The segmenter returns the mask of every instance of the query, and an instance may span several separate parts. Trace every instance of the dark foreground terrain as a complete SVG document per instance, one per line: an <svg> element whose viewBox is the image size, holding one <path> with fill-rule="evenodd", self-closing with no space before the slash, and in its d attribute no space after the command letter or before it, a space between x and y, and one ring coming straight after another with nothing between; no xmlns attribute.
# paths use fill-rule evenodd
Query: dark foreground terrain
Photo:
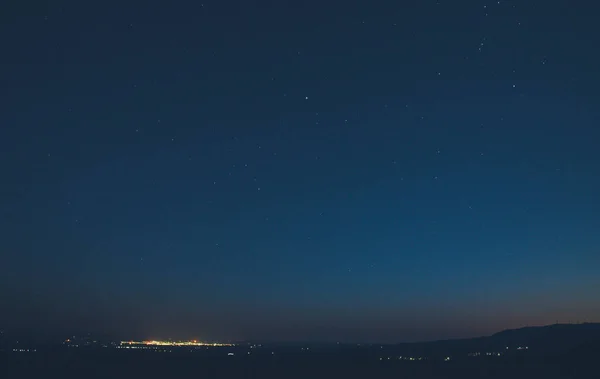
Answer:
<svg viewBox="0 0 600 379"><path fill-rule="evenodd" d="M18 344L6 340L0 351L0 379L57 378L248 378L280 379L291 378L343 378L484 379L488 378L505 379L600 379L600 324L583 324L579 325L555 325L544 327L509 330L486 337L425 343L385 345L303 345L299 344L277 345L246 343L234 347L164 348L122 348L117 342L80 347L50 345L25 348L22 339Z"/></svg>
<svg viewBox="0 0 600 379"><path fill-rule="evenodd" d="M513 378L517 379L544 378L600 378L600 373L591 360L584 362L576 362L544 359L480 359L449 361L401 361L372 359L368 354L362 357L351 354L324 352L307 355L277 354L252 357L246 356L207 356L192 354L137 352L121 352L101 353L62 351L60 352L24 354L3 353L0 357L0 377L5 379L48 378L182 378L190 377L211 378L398 378Z"/></svg>

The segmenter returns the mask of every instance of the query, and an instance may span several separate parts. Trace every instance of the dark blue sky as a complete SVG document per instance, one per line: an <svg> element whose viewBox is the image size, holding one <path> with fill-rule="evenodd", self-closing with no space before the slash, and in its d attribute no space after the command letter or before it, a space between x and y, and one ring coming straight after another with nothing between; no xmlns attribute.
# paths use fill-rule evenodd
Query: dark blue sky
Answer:
<svg viewBox="0 0 600 379"><path fill-rule="evenodd" d="M599 37L592 3L554 1L214 1L165 2L158 1L21 3L1 7L0 215L0 326L53 334L89 332L125 337L369 341L403 341L481 335L509 327L567 321L600 321L600 233L600 155Z"/></svg>

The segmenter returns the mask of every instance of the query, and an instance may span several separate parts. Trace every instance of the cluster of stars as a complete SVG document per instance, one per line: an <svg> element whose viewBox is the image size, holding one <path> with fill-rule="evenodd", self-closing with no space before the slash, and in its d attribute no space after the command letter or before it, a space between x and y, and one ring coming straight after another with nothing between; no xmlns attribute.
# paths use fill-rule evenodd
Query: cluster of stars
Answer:
<svg viewBox="0 0 600 379"><path fill-rule="evenodd" d="M477 51L480 55L484 55L484 48L488 49L488 37L484 35L480 37ZM226 171L228 177L233 177L236 171L232 170L238 167L248 168L248 164L244 163L240 165L236 164L231 165L231 169ZM435 72L435 76L446 79L451 77L453 73L439 69ZM256 192L261 192L265 189L264 185L258 183L257 177L253 177L252 181ZM319 112L314 112L315 117L314 124L318 126L327 127L323 122ZM483 4L484 17L488 17L493 10L492 6L488 4ZM156 125L162 127L168 127L168 122L162 122L167 118L162 116L156 119ZM217 187L221 185L225 185L221 179L214 179L209 181L213 186ZM383 106L384 109L390 109L394 107L387 99ZM135 127L134 132L144 138L141 127ZM311 98L311 94L305 94L301 97L307 103ZM339 121L345 125L349 125L349 118L343 118ZM435 155L442 156L442 148L435 149ZM276 151L272 151L270 154L273 159L279 158ZM438 181L441 176L436 174L430 177L434 181ZM271 82L275 82L275 76L269 74L268 78ZM320 154L314 154L314 161L320 161ZM548 61L545 56L540 63L546 65ZM139 90L137 83L133 83L132 88L135 90ZM175 136L170 136L169 142L176 142ZM425 115L419 115L419 120L425 121ZM257 150L263 150L263 145L257 144ZM500 6L504 3L496 1L493 5ZM296 56L306 55L297 50ZM517 89L517 83L512 83L512 88ZM214 203L213 198L206 201L210 204ZM404 108L409 110L409 104L405 103ZM394 159L391 164L397 165L398 161ZM405 177L401 175L398 180L404 181ZM284 92L282 97L288 97L288 92ZM192 161L192 155L187 156L188 161ZM479 156L483 157L485 152L481 151ZM130 22L129 27L133 28L134 24ZM67 111L72 112L72 108L70 106ZM236 141L238 141L238 137L231 137ZM270 148L276 149L276 146L267 146ZM268 221L270 217L264 217L264 220ZM440 0L435 3L440 5ZM397 22L392 24L397 27ZM521 25L520 20L516 24ZM471 204L467 208L472 209ZM219 247L218 242L214 246ZM48 18L46 15L45 19L47 22ZM361 24L365 24L364 19ZM444 75L442 77L442 71L444 71ZM51 157L50 152L47 157ZM78 218L75 223L79 223ZM323 212L318 215L322 216ZM310 236L306 239L310 240Z"/></svg>

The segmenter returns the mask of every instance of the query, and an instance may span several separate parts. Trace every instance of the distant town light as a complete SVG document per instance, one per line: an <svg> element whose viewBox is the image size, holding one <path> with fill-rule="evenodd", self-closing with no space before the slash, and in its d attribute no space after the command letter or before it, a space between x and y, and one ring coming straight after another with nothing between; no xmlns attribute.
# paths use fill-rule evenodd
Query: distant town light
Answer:
<svg viewBox="0 0 600 379"><path fill-rule="evenodd" d="M149 341L121 341L121 345L124 345L128 347L133 346L208 346L216 347L229 346L235 346L234 344L222 343L212 343L199 341L195 340L191 341L169 341L151 340Z"/></svg>

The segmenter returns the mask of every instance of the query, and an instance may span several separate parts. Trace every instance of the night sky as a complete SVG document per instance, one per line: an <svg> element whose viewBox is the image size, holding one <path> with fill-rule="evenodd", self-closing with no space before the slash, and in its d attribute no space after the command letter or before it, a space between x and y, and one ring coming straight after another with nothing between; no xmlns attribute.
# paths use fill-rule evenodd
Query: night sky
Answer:
<svg viewBox="0 0 600 379"><path fill-rule="evenodd" d="M0 231L0 328L50 334L103 333L120 338L178 338L337 341L407 341L476 336L508 328L562 322L600 321L600 94L600 40L594 3L562 0L502 1L443 0L371 1L146 1L7 2L0 11Z"/></svg>

